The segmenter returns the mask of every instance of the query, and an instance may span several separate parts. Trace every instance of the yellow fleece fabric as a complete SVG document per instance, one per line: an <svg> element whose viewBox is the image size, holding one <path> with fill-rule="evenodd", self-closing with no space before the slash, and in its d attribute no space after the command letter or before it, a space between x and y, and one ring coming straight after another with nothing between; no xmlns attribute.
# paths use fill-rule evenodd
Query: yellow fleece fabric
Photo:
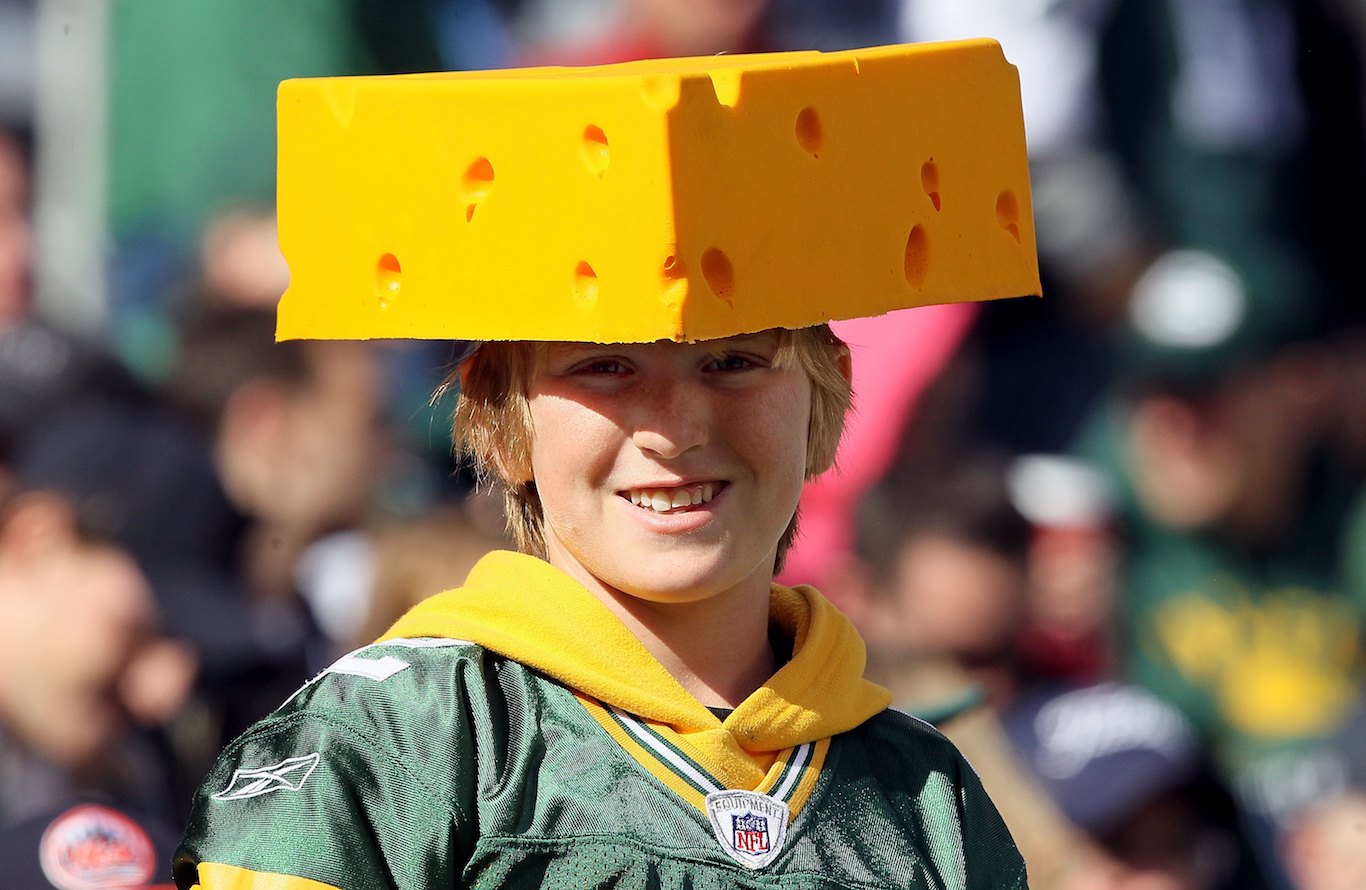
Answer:
<svg viewBox="0 0 1366 890"><path fill-rule="evenodd" d="M500 550L482 558L461 587L437 595L412 608L381 638L442 637L471 641L534 669L579 692L634 715L683 744L701 765L729 788L755 788L778 755L788 748L848 731L887 707L890 693L862 677L867 652L848 619L812 587L771 587L770 624L792 641L793 657L722 722L688 692L597 598L574 579L540 559Z"/></svg>

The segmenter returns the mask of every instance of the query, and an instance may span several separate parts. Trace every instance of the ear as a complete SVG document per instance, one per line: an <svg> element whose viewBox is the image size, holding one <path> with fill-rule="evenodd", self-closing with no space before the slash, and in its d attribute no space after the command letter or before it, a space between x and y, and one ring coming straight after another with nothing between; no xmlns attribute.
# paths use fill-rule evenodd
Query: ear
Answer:
<svg viewBox="0 0 1366 890"><path fill-rule="evenodd" d="M534 472L529 460L523 461L510 460L500 456L497 462L497 471L505 486L509 488L516 488L534 483Z"/></svg>
<svg viewBox="0 0 1366 890"><path fill-rule="evenodd" d="M852 352L847 344L841 342L838 360L838 367L840 372L844 379L852 385Z"/></svg>
<svg viewBox="0 0 1366 890"><path fill-rule="evenodd" d="M534 481L534 469L532 457L532 448L535 431L529 402L523 400L519 418L509 418L509 422L516 425L518 429L504 429L497 447L492 449L491 464L505 486L511 490Z"/></svg>
<svg viewBox="0 0 1366 890"><path fill-rule="evenodd" d="M52 492L38 491L20 495L12 503L0 523L0 554L24 562L34 561L56 550L71 546L77 539L75 512L66 499Z"/></svg>

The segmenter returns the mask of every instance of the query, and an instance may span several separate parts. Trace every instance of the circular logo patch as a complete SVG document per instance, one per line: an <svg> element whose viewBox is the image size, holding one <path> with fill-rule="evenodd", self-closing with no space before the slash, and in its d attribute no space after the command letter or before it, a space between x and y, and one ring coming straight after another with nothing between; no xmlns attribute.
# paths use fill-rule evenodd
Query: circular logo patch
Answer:
<svg viewBox="0 0 1366 890"><path fill-rule="evenodd" d="M44 874L58 890L123 890L143 887L149 883L155 871L155 852L150 839L144 829L128 817L110 808L95 804L82 804L61 814L48 826L40 842L39 857Z"/></svg>

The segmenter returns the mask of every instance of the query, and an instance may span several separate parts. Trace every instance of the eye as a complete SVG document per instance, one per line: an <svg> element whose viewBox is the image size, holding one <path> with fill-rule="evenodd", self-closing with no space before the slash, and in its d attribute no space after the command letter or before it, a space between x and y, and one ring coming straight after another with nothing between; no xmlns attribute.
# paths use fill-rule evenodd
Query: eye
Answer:
<svg viewBox="0 0 1366 890"><path fill-rule="evenodd" d="M765 367L766 363L759 357L745 353L724 353L711 358L706 366L706 371L725 373L740 372Z"/></svg>
<svg viewBox="0 0 1366 890"><path fill-rule="evenodd" d="M574 368L573 373L591 376L619 376L628 373L630 369L624 362L618 359L605 357L592 359L581 363Z"/></svg>

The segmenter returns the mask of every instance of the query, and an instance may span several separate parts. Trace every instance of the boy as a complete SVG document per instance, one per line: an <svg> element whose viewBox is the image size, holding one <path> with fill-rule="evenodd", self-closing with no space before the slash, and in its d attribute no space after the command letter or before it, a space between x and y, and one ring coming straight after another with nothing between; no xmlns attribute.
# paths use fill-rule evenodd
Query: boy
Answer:
<svg viewBox="0 0 1366 890"><path fill-rule="evenodd" d="M813 589L774 586L772 579L793 536L802 480L830 467L849 398L849 353L822 322L836 314L886 310L867 303L884 292L845 258L852 241L836 238L833 256L815 235L846 205L871 228L892 210L829 184L802 188L826 145L821 110L838 126L842 109L925 68L936 78L1005 70L995 47L977 43L944 50L690 60L555 73L328 84L313 101L303 86L281 90L281 235L294 277L279 314L282 336L451 336L489 341L460 364L456 441L504 490L520 554L497 552L478 563L463 587L419 604L375 644L344 657L226 750L202 791L174 869L181 888L674 887L1025 887L1024 864L972 771L939 734L887 708L888 694L862 678L864 648L850 624ZM312 131L306 153L286 137L286 121L325 114L342 132L459 115L465 106L523 121L538 94L538 139L581 133L584 169L554 169L568 198L533 187L535 209L515 219L513 248L498 237L531 179L557 158L525 164L525 139L452 145L443 129L443 152L478 156L453 183L405 180L425 159L388 156L379 200L351 191L336 208L311 206L306 234L289 205L330 200L330 188L290 186L292 176L337 182L379 160ZM789 189L823 205L799 214L813 227L780 262L750 263L749 252L773 245L744 213L715 216L701 243L683 199L737 196L685 182L681 162L664 178L675 207L642 175L652 131L627 125L629 113L672 126L671 151L704 153L714 143L735 159L754 116L790 90L782 125L793 150L752 175L786 178ZM979 267L1000 272L1032 249L1020 163L1001 190L1000 171L962 171L968 183L990 182L993 241L970 259L937 259L953 289ZM896 234L897 300L948 299L926 275L927 247L955 226L947 196L967 198L968 187L946 192L944 229L908 225ZM493 313L433 307L424 285L442 277L449 288L490 288L526 300ZM377 298L364 306L335 298L352 254L381 259L350 266L373 279ZM795 96L794 79L847 77L848 104ZM624 193L635 225L600 243L588 235ZM914 189L927 215L941 206L932 152ZM1037 288L1029 262L973 296ZM466 206L410 224L435 194L459 194ZM661 216L672 214L658 266L641 243ZM829 130L834 175L858 178L871 159L841 159ZM828 264L844 257L836 279L853 294L832 312ZM567 301L537 269L574 269ZM598 122L560 127L583 93ZM558 266L526 248L529 241L553 258L562 249L594 258ZM384 133L384 150L424 152L398 131ZM770 232L803 224L760 204ZM705 138L689 146L689 114L710 119ZM617 282L643 281L647 268L662 300ZM365 227L334 224L345 215L367 219ZM548 218L561 238L537 239ZM394 229L377 241L366 240L389 219ZM770 276L796 272L791 289Z"/></svg>

